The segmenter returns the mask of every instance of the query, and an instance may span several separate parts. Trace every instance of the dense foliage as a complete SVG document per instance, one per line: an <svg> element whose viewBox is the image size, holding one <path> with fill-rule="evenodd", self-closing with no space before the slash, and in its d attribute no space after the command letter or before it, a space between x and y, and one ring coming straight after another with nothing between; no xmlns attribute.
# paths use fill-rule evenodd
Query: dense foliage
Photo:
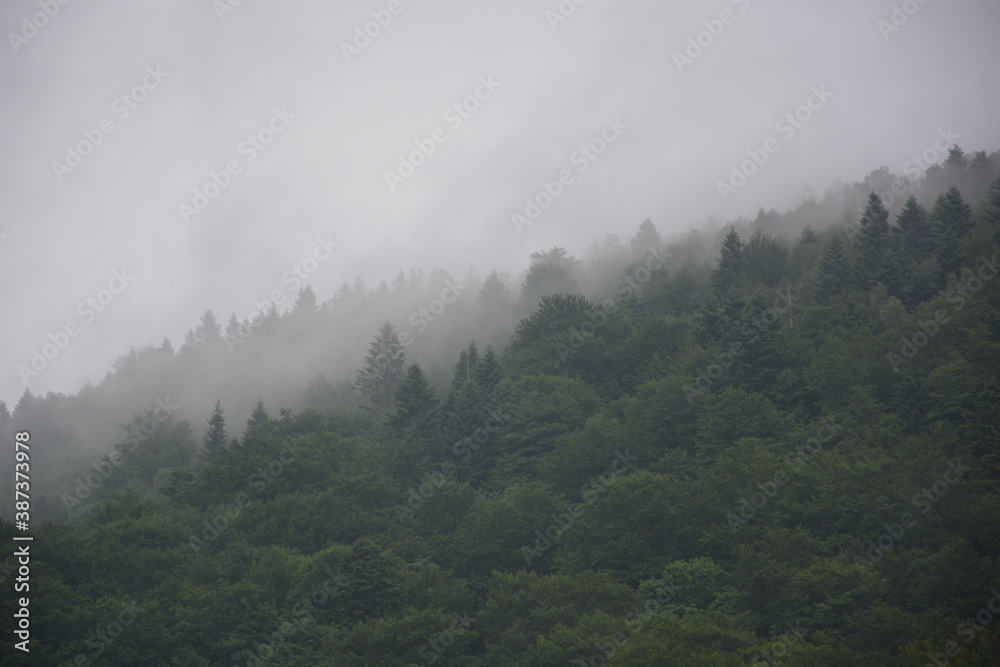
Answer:
<svg viewBox="0 0 1000 667"><path fill-rule="evenodd" d="M784 664L823 666L997 665L1000 648L1000 481L1000 279L1000 184L994 159L981 158L992 185L954 148L949 163L930 174L916 195L887 207L878 195L863 193L863 208L810 227L773 212L721 230L717 253L702 262L686 240L664 242L648 221L628 246L609 239L583 263L558 248L535 254L518 301L494 272L477 289L474 318L502 332L451 346L447 367L428 355L416 363L389 322L368 332L369 355L357 355L353 404L325 378L314 379L295 410L258 400L248 421L227 418L224 400L201 405L200 434L166 405L138 413L113 453L72 471L46 496L50 522L34 531L32 583L33 665L593 665L706 666ZM226 352L220 328L210 316L189 338L182 357L166 345L121 365L107 382L153 383ZM25 395L12 417L0 410L0 429L31 429L35 440L59 441L57 411L71 399ZM320 307L308 294L294 312L261 316L273 336L304 337L348 297ZM0 536L9 543L14 527L4 520ZM5 595L2 613L10 619L14 601Z"/></svg>

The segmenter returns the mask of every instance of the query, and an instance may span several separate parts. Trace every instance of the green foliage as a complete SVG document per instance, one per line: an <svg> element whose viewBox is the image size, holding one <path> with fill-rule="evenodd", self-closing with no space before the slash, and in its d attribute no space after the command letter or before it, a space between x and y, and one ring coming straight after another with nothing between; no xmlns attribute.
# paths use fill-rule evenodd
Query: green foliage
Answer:
<svg viewBox="0 0 1000 667"><path fill-rule="evenodd" d="M294 665L737 665L769 663L872 666L922 664L954 641L961 651L949 664L990 665L1000 650L998 622L969 625L1000 591L1000 449L1000 281L995 280L993 234L1000 226L1000 180L986 193L991 158L955 152L928 177L981 185L979 198L944 190L930 214L919 205L939 195L928 190L905 202L892 230L880 198L869 195L856 244L844 247L839 229L821 230L826 212L804 203L793 217L762 211L745 246L732 226L715 258L697 233L666 247L685 256L618 301L605 301L636 254L664 243L648 220L626 249L612 238L587 266L557 248L534 256L522 296L536 307L514 328L505 285L493 272L465 313L506 326L481 353L469 330L448 336L447 355L414 347L419 363L405 366L402 345L387 322L372 345L359 384L374 407L355 408L348 380L303 370L299 378L315 377L304 406L277 408L273 417L258 399L238 443L227 434L222 404L251 407L216 390L190 410L203 415L215 404L204 439L179 418L144 408L98 453L72 452L54 496L40 494L33 508L70 521L32 524L31 580L32 664L191 665L273 664ZM350 314L374 294L359 280L322 306L303 290L293 313L262 315L245 347L292 327L289 341L309 336L333 307ZM211 359L218 326L207 312L180 356L166 346L130 353L116 363L116 381L139 378L151 368L188 368ZM26 394L12 414L0 403L0 436L25 423L38 443L70 442L68 397ZM417 270L394 280L391 297L420 303L425 278ZM855 196L830 219L857 220L861 202ZM38 471L53 465L53 448L32 448ZM889 173L882 169L856 191L882 190ZM0 577L11 583L15 564L0 558ZM0 538L11 542L16 526L0 518ZM12 619L17 601L5 595L0 610ZM4 665L16 661L9 641L0 650ZM797 243L780 234L783 225L801 235ZM570 292L590 280L590 296ZM194 456L200 439L211 456Z"/></svg>

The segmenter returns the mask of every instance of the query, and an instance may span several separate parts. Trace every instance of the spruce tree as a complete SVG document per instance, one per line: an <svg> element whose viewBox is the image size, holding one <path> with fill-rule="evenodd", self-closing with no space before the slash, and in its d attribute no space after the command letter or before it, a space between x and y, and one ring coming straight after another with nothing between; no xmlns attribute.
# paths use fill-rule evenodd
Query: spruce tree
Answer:
<svg viewBox="0 0 1000 667"><path fill-rule="evenodd" d="M719 297L724 297L730 290L741 283L744 273L744 246L734 227L730 227L730 230L723 239L718 267L713 273L711 278L713 287Z"/></svg>
<svg viewBox="0 0 1000 667"><path fill-rule="evenodd" d="M355 387L377 408L385 407L391 402L394 391L401 379L405 362L405 352L392 325L387 320L379 331L367 354L364 367L359 371Z"/></svg>
<svg viewBox="0 0 1000 667"><path fill-rule="evenodd" d="M931 213L931 218L938 233L942 233L945 228L949 228L955 235L957 239L962 239L971 231L974 225L972 217L972 210L965 202L959 190L955 187L951 187L937 199Z"/></svg>
<svg viewBox="0 0 1000 667"><path fill-rule="evenodd" d="M390 419L390 424L401 435L414 435L422 439L430 439L435 433L437 400L419 364L412 364L407 368L405 376L394 392L394 411Z"/></svg>
<svg viewBox="0 0 1000 667"><path fill-rule="evenodd" d="M270 421L269 415L267 413L262 399L258 399L252 411L251 416L246 425L243 436L244 440L254 436L265 432Z"/></svg>
<svg viewBox="0 0 1000 667"><path fill-rule="evenodd" d="M217 401L214 409L208 421L209 429L204 438L204 448L209 459L213 459L220 455L226 448L228 438L225 425L224 413L221 407L221 402Z"/></svg>
<svg viewBox="0 0 1000 667"><path fill-rule="evenodd" d="M470 346L466 350L462 350L457 364L455 370L452 384L454 389L458 389L467 382L473 381L476 374L479 361L477 348L474 342L470 342Z"/></svg>
<svg viewBox="0 0 1000 667"><path fill-rule="evenodd" d="M879 282L888 282L889 220L889 213L883 206L881 198L875 193L871 191L866 208L859 222L859 235L857 240L859 245L858 270L857 280L859 287L865 289Z"/></svg>
<svg viewBox="0 0 1000 667"><path fill-rule="evenodd" d="M482 360L477 369L476 382L481 392L486 394L492 391L499 383L502 378L502 372L499 360L492 346L488 346Z"/></svg>
<svg viewBox="0 0 1000 667"><path fill-rule="evenodd" d="M892 231L899 236L898 245L903 252L907 261L919 261L931 255L933 251L933 241L931 233L931 227L927 212L918 202L912 194L906 201L903 208L897 217L897 226Z"/></svg>
<svg viewBox="0 0 1000 667"><path fill-rule="evenodd" d="M662 239L655 226L648 217L640 225L636 234L630 241L630 245L633 256L638 256L650 251L659 249L662 245Z"/></svg>
<svg viewBox="0 0 1000 667"><path fill-rule="evenodd" d="M985 223L993 230L994 240L995 243L1000 244L1000 175L991 184L989 188L989 193L983 208Z"/></svg>
<svg viewBox="0 0 1000 667"><path fill-rule="evenodd" d="M839 236L835 235L831 240L821 260L819 271L819 280L817 288L817 295L820 303L829 303L846 289L850 281L851 271L850 264L845 252L844 246Z"/></svg>

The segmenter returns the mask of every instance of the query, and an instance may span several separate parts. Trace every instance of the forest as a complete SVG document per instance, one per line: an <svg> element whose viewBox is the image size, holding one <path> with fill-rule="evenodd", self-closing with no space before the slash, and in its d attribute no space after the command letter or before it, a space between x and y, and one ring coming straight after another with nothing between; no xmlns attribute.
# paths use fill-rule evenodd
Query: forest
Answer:
<svg viewBox="0 0 1000 667"><path fill-rule="evenodd" d="M124 352L102 380L73 394L25 392L12 410L0 402L0 440L30 432L33 471L31 573L20 590L30 597L31 665L546 666L668 666L809 665L813 667L993 666L1000 664L1000 299L1000 154L951 147L947 159L915 176L876 169L860 182L840 183L790 208L664 236L652 220L624 222L577 259L561 246L536 251L523 275L411 268L371 288L360 275L323 302L305 285L290 304L269 303L248 319L205 312L177 348L168 340ZM12 457L5 457L0 538L15 545ZM1 556L0 580L12 590L19 568L11 547ZM16 594L1 598L7 620L19 610ZM19 653L10 639L0 649L4 665Z"/></svg>

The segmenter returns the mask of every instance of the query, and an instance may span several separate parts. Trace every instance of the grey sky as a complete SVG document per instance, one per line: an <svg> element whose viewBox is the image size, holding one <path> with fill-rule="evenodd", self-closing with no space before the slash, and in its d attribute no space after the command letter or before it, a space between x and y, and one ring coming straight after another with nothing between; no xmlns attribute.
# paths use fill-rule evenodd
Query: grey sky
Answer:
<svg viewBox="0 0 1000 667"><path fill-rule="evenodd" d="M284 272L315 253L319 237L339 245L309 278L321 301L359 274L371 288L403 268L520 272L530 252L558 244L577 254L608 232L627 238L647 216L666 234L772 207L786 208L807 185L820 192L834 179L857 180L880 164L900 173L906 159L933 144L939 129L951 128L966 151L1000 149L997 118L1000 6L995 0L906 2L907 22L885 35L877 21L891 21L894 2L655 2L648 0L585 2L553 29L545 11L558 11L558 0L495 3L399 0L399 13L348 63L340 47L390 1L325 3L246 0L220 18L212 2L68 2L34 33L22 25L48 3L20 0L0 3L0 86L0 203L0 303L5 321L0 349L0 397L12 407L25 388L17 369L70 323L80 330L29 384L32 392L75 392L87 381L98 383L119 354L169 337L177 348L206 307L224 321L232 311L243 318L275 288L295 299ZM567 169L573 181L535 221L517 233L510 217ZM752 177L723 203L716 185L771 137L778 147ZM446 139L392 192L384 175L440 127ZM233 160L239 170L205 209L185 222L179 209ZM599 135L609 119L627 127L583 172L573 153ZM70 173L57 174L52 165L102 125L114 127ZM775 125L822 87L831 93L790 136ZM101 292L122 268L135 277L99 313L77 305ZM673 55L713 26L720 33L680 72ZM457 129L444 113L478 89L481 97ZM240 142L270 132L274 140L258 151ZM118 101L146 80L135 101ZM500 83L488 95L479 77Z"/></svg>

